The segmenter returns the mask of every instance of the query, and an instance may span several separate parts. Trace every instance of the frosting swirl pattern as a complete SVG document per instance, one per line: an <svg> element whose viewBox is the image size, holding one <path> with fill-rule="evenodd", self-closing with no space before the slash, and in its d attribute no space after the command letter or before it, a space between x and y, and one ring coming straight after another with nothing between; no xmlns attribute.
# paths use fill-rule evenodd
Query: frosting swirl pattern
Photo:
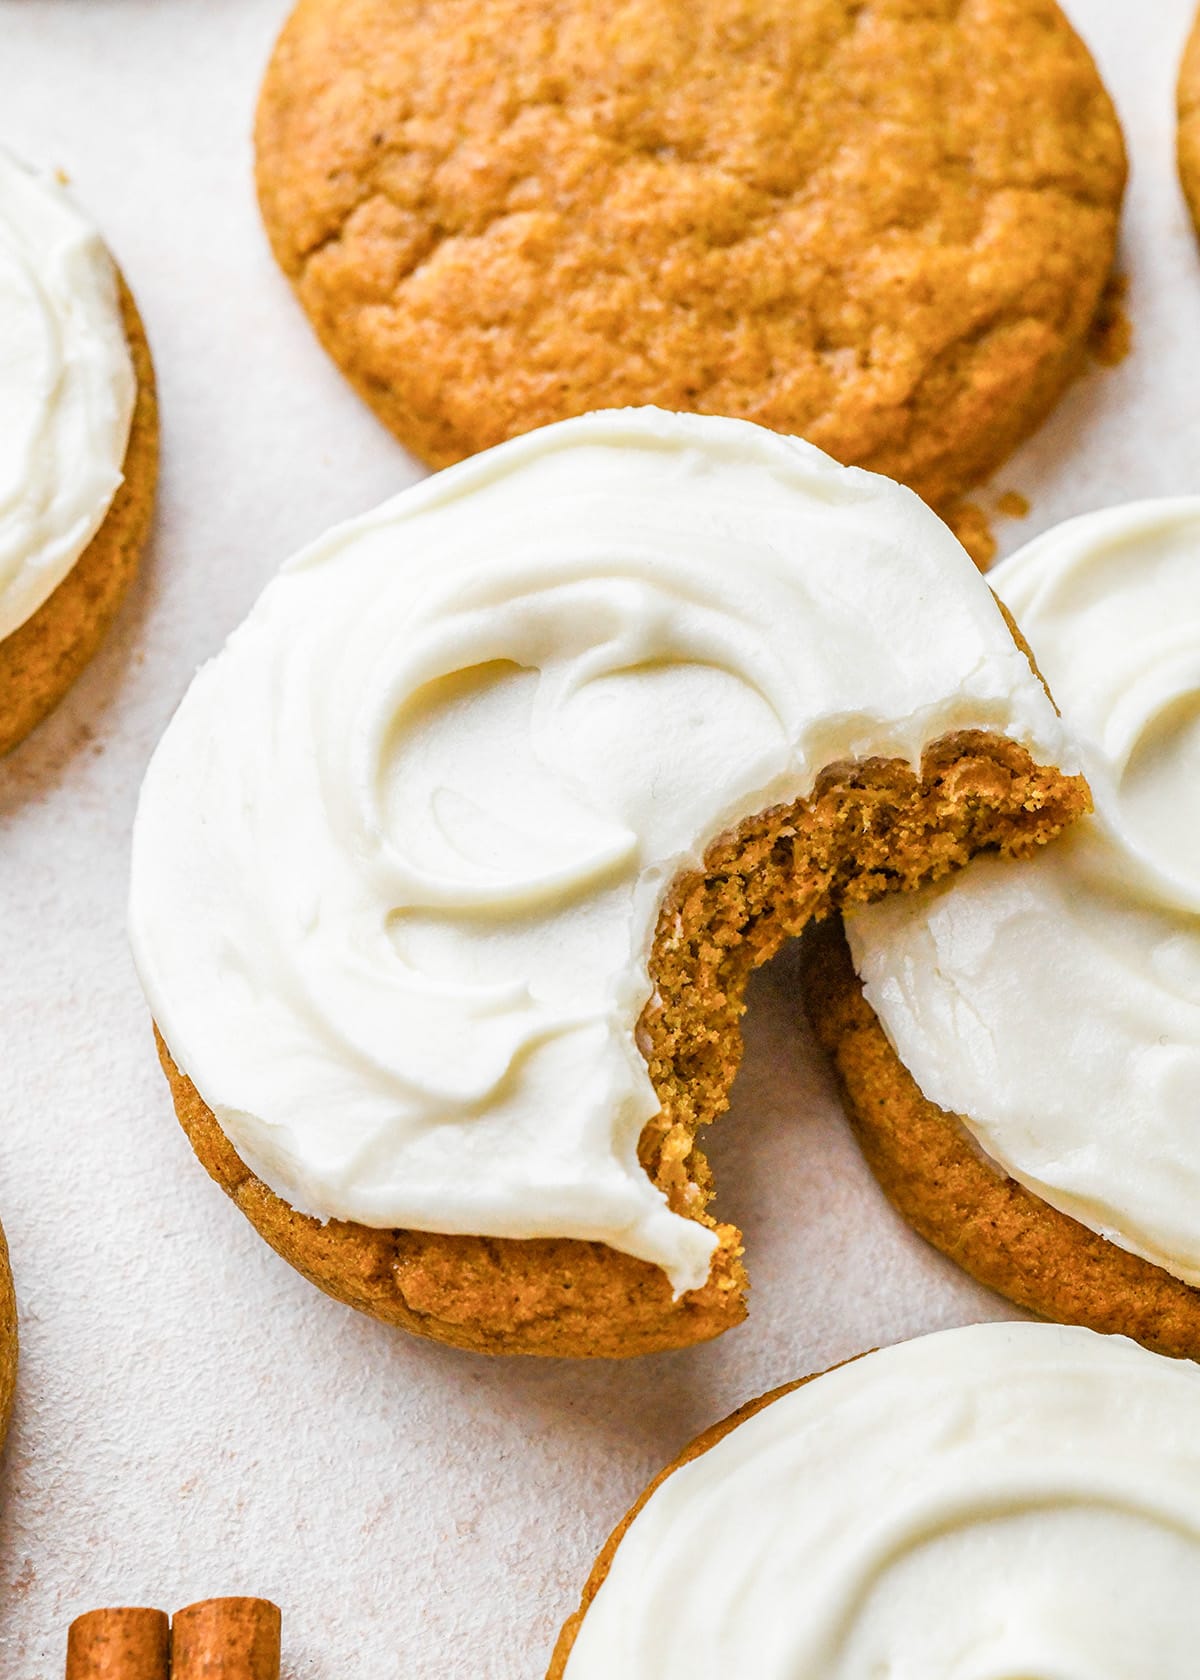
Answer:
<svg viewBox="0 0 1200 1680"><path fill-rule="evenodd" d="M62 581L98 530L120 483L136 394L136 379L122 322L114 268L101 237L54 175L35 175L0 149L0 640L29 619Z"/></svg>
<svg viewBox="0 0 1200 1680"><path fill-rule="evenodd" d="M990 1324L944 1332L865 1356L773 1401L668 1477L634 1518L577 1633L564 1680L715 1680L752 1675L758 1680L1130 1680L1191 1680L1200 1639L1200 1451L1195 1432L1200 1370L1091 1331L1040 1324Z"/></svg>
<svg viewBox="0 0 1200 1680"><path fill-rule="evenodd" d="M1192 1285L1200 1284L1200 689L1200 498L1134 504L1089 515L1052 530L993 570L988 579L1016 617L1078 741L1096 812L1033 858L1001 867L983 858L958 881L899 902L884 901L847 917L848 938L867 998L926 1098L959 1115L993 1161L1055 1208Z"/></svg>
<svg viewBox="0 0 1200 1680"><path fill-rule="evenodd" d="M880 755L918 762L927 743L954 729L986 728L1024 740L1046 762L1062 762L1058 720L965 553L911 492L743 422L639 410L591 415L531 434L442 473L325 538L287 566L187 695L148 771L135 828L130 935L143 984L166 1043L248 1165L297 1209L377 1226L497 1236L590 1237L665 1267L677 1291L703 1284L715 1242L708 1228L671 1212L636 1160L639 1135L658 1105L634 1032L651 990L647 967L660 904L673 877L741 819L806 794L829 762Z"/></svg>

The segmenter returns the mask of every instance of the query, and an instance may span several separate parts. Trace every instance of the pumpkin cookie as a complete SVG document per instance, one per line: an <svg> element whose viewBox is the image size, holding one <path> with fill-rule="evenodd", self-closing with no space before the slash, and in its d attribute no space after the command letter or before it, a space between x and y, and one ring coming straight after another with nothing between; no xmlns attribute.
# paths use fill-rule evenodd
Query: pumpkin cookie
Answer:
<svg viewBox="0 0 1200 1680"><path fill-rule="evenodd" d="M1194 1434L1200 1372L1117 1339L1047 1324L983 1324L932 1335L873 1353L753 1402L696 1440L645 1492L605 1546L552 1658L547 1680L681 1680L848 1680L848 1676L919 1676L921 1680L1113 1673L1112 1652L1137 1652L1135 1671L1164 1680L1191 1680L1200 1625L1194 1582L1200 1545L1200 1455Z"/></svg>
<svg viewBox="0 0 1200 1680"><path fill-rule="evenodd" d="M130 583L148 530L157 472L157 413L152 362L137 308L99 237L56 177L34 175L0 151L0 352L5 364L0 463L5 489L0 525L0 754L11 750L54 708L94 654Z"/></svg>
<svg viewBox="0 0 1200 1680"><path fill-rule="evenodd" d="M838 1069L856 1131L885 1191L915 1228L987 1284L1043 1315L1130 1335L1160 1351L1200 1359L1200 1158L1194 1118L1200 1083L1200 873L1195 842L1200 809L1200 497L1104 510L1050 531L990 574L998 593L1014 613L1072 726L1095 798L1096 812L1043 853L1005 867L985 859L950 890L932 889L899 904L865 907L845 919L854 966L838 934L827 935L809 954L809 1008Z"/></svg>
<svg viewBox="0 0 1200 1680"><path fill-rule="evenodd" d="M8 1429L14 1396L18 1362L18 1323L16 1302L7 1246L2 1229L0 1231L0 1444L2 1444Z"/></svg>
<svg viewBox="0 0 1200 1680"><path fill-rule="evenodd" d="M1187 41L1181 63L1177 87L1177 155L1180 178L1194 223L1200 228L1200 16L1198 16Z"/></svg>
<svg viewBox="0 0 1200 1680"><path fill-rule="evenodd" d="M287 567L185 698L148 770L135 827L130 931L180 1117L204 1163L277 1249L330 1293L393 1323L476 1348L558 1354L633 1354L711 1337L743 1315L739 1232L710 1218L711 1179L695 1135L727 1105L748 973L816 914L942 875L985 847L1022 855L1086 808L1083 780L1053 768L1067 749L1057 716L986 586L952 536L912 493L746 422L642 410L586 416L521 438L444 473L323 539Z"/></svg>
<svg viewBox="0 0 1200 1680"><path fill-rule="evenodd" d="M626 0L443 0L435 7L390 0L301 0L279 39L262 91L257 122L258 195L273 248L327 350L400 441L437 467L549 422L600 407L644 404L748 418L907 483L938 507L990 472L1041 420L1077 367L1112 262L1126 164L1117 119L1088 53L1051 0Z"/></svg>

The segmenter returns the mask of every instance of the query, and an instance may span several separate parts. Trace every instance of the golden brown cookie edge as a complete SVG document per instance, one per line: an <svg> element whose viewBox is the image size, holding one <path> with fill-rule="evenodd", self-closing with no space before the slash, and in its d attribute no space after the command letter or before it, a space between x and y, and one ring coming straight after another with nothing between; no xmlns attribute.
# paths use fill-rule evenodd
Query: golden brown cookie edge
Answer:
<svg viewBox="0 0 1200 1680"><path fill-rule="evenodd" d="M705 1211L713 1183L696 1141L699 1130L723 1111L740 1056L744 984L750 972L834 903L876 897L900 881L910 888L957 868L981 848L1024 855L1090 808L1086 783L1035 763L1025 748L1006 738L968 731L931 745L918 772L900 761L877 760L829 771L810 800L765 814L713 844L702 870L682 874L665 897L651 959L655 994L638 1032L663 1108L642 1134L641 1162L675 1210L713 1226L719 1244L706 1287L674 1301L662 1270L602 1245L568 1239L502 1239L377 1230L337 1219L324 1223L294 1211L245 1166L192 1083L158 1042L178 1117L201 1162L275 1250L326 1293L390 1324L476 1351L571 1356L620 1357L686 1346L718 1335L745 1316L739 1231L713 1222ZM915 849L906 862L899 851L905 831Z"/></svg>
<svg viewBox="0 0 1200 1680"><path fill-rule="evenodd" d="M817 1036L832 1060L851 1126L882 1192L912 1228L981 1283L1039 1317L1130 1337L1162 1355L1200 1359L1200 1293L1151 1263L1125 1251L1055 1209L989 1164L972 1143L963 1120L927 1101L893 1049L862 991L840 923L830 923L811 934L804 951L804 1002Z"/></svg>
<svg viewBox="0 0 1200 1680"><path fill-rule="evenodd" d="M1194 226L1200 232L1200 13L1198 13L1187 38L1180 63L1176 92L1177 124L1177 163L1180 180Z"/></svg>
<svg viewBox="0 0 1200 1680"><path fill-rule="evenodd" d="M293 1210L244 1164L189 1078L177 1068L156 1027L155 1038L178 1118L201 1164L278 1254L326 1294L387 1324L473 1352L568 1357L624 1357L689 1345L714 1337L745 1317L740 1250L728 1226L705 1288L675 1302L662 1269L598 1244L570 1239L504 1239L376 1229L340 1220L321 1221Z"/></svg>
<svg viewBox="0 0 1200 1680"><path fill-rule="evenodd" d="M8 1431L14 1398L19 1357L19 1334L16 1298L8 1247L4 1232L0 1228L0 1447L2 1447Z"/></svg>
<svg viewBox="0 0 1200 1680"><path fill-rule="evenodd" d="M649 1483L609 1536L597 1557L582 1592L579 1608L566 1619L556 1642L545 1680L562 1680L570 1654L587 1613L608 1575L620 1545L633 1522L661 1486L677 1471L702 1456L752 1416L789 1394L868 1355L864 1353L773 1389L749 1401L693 1439L675 1459Z"/></svg>

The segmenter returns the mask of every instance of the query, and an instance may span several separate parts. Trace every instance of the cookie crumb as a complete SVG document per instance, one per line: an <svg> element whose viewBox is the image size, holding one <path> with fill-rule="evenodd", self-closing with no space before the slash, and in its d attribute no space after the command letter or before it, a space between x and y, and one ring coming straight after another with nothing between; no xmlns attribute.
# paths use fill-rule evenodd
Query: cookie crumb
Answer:
<svg viewBox="0 0 1200 1680"><path fill-rule="evenodd" d="M996 513L1005 518L1022 519L1027 517L1030 511L1030 503L1027 497L1015 490L1009 490L1002 493L998 499L996 506Z"/></svg>

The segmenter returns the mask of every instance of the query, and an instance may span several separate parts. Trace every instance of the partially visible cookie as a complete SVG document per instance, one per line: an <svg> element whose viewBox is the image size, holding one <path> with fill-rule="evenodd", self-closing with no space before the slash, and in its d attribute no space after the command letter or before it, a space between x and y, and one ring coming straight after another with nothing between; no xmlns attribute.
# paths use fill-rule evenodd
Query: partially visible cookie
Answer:
<svg viewBox="0 0 1200 1680"><path fill-rule="evenodd" d="M1138 1652L1134 1669L1161 1680L1191 1680L1200 1616L1194 1582L1200 1517L1195 1412L1200 1396L1200 1370L1160 1358L1123 1339L1055 1325L989 1323L945 1331L871 1353L756 1400L698 1438L643 1494L604 1546L551 1658L549 1680L850 1680L850 1676L951 1680L1114 1673L1106 1659L1113 1650Z"/></svg>
<svg viewBox="0 0 1200 1680"><path fill-rule="evenodd" d="M645 404L735 416L808 438L837 458L901 479L938 507L987 474L1039 423L1077 366L1113 257L1126 163L1117 119L1087 51L1052 0L992 0L914 5L908 0L630 0L616 9L605 0L301 0L279 39L262 89L257 126L258 193L271 243L325 347L399 440L437 467L549 422L592 409Z"/></svg>
<svg viewBox="0 0 1200 1680"><path fill-rule="evenodd" d="M0 755L12 749L54 708L93 656L131 582L149 529L157 474L158 427L154 372L148 345L135 302L93 229L54 178L35 177L0 154L0 262L12 278L0 316L0 339L11 340L6 387L9 427L0 450L0 469L11 478L11 495L0 523Z"/></svg>
<svg viewBox="0 0 1200 1680"><path fill-rule="evenodd" d="M1187 40L1181 62L1177 86L1177 158L1181 182L1194 221L1200 228L1200 15L1198 15Z"/></svg>
<svg viewBox="0 0 1200 1680"><path fill-rule="evenodd" d="M989 1285L1041 1314L1133 1336L1160 1351L1200 1359L1200 1156L1194 1119L1200 1083L1200 802L1200 498L1190 496L1101 510L1052 529L1001 564L990 580L1021 626L1071 729L1095 800L1095 812L1041 853L1008 866L982 857L956 884L847 914L846 936L830 932L810 947L808 1007L838 1069L855 1129L884 1190L917 1230Z"/></svg>
<svg viewBox="0 0 1200 1680"><path fill-rule="evenodd" d="M913 1229L979 1281L1024 1308L1046 1318L1131 1337L1163 1355L1200 1359L1200 1292L1151 1263L1119 1247L1048 1204L988 1161L973 1141L962 1118L927 1100L901 1061L864 996L839 924L835 920L814 931L805 949L806 1005L817 1036L832 1059L855 1136L884 1194Z"/></svg>
<svg viewBox="0 0 1200 1680"><path fill-rule="evenodd" d="M9 1425L14 1397L18 1362L18 1326L16 1302L7 1244L0 1229L0 1444L2 1444Z"/></svg>

